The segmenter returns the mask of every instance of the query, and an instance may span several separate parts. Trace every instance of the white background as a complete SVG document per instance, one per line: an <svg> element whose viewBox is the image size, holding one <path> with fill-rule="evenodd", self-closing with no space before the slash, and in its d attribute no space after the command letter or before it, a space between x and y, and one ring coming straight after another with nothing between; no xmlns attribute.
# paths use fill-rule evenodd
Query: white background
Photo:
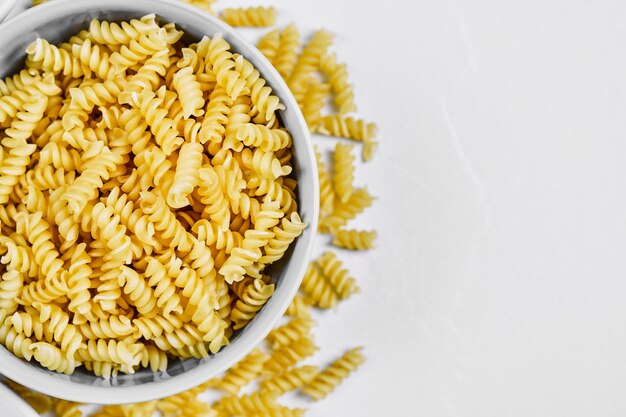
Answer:
<svg viewBox="0 0 626 417"><path fill-rule="evenodd" d="M626 283L624 279L626 239L626 95L626 3L617 0L509 1L466 0L426 1L253 0L217 4L274 5L280 10L280 27L294 20L304 33L323 27L335 33L335 51L348 65L361 117L378 122L380 146L374 161L357 167L357 184L366 184L379 199L353 226L379 230L378 249L367 253L340 253L361 285L362 293L317 318L316 339L322 349L313 362L321 364L352 346L364 345L368 362L327 399L311 406L310 416L624 416L626 409ZM321 147L329 148L335 141L316 136ZM248 31L252 40L263 32Z"/></svg>

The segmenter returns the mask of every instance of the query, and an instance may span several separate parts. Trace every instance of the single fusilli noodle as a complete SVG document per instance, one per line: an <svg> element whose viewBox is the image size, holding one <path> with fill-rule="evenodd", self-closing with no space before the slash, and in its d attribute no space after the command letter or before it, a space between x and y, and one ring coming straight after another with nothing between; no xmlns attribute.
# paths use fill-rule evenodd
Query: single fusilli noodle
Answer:
<svg viewBox="0 0 626 417"><path fill-rule="evenodd" d="M237 27L245 26L248 27L264 27L273 26L276 22L277 15L276 10L272 7L250 7L248 8L230 8L224 9L220 15L220 18L230 25Z"/></svg>

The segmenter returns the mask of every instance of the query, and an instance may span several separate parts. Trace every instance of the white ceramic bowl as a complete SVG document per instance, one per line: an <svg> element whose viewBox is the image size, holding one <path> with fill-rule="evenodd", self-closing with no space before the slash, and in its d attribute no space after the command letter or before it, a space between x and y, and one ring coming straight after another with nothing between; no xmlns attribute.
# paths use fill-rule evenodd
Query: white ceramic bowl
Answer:
<svg viewBox="0 0 626 417"><path fill-rule="evenodd" d="M174 22L185 31L190 41L197 41L205 34L211 36L220 31L236 52L240 53L252 62L287 108L279 115L294 140L295 173L299 182L298 193L300 213L309 226L293 245L282 264L272 269L277 291L246 328L234 337L229 345L217 354L200 360L194 359L172 361L166 373L154 373L148 370L142 370L133 375L122 375L107 381L81 369L69 376L49 371L34 363L19 359L4 348L0 346L0 373L17 382L37 391L56 397L78 402L106 404L140 402L171 395L196 386L230 367L259 344L286 309L297 290L310 257L317 228L318 210L318 187L316 162L305 121L295 100L281 77L261 53L230 27L205 12L182 3L165 0L56 0L31 9L0 25L0 76L4 77L18 71L23 65L25 47L39 36L58 44L89 25L90 19L126 20L154 12L163 22Z"/></svg>
<svg viewBox="0 0 626 417"><path fill-rule="evenodd" d="M15 7L19 2L21 0L0 0L0 22L5 19L5 18Z"/></svg>

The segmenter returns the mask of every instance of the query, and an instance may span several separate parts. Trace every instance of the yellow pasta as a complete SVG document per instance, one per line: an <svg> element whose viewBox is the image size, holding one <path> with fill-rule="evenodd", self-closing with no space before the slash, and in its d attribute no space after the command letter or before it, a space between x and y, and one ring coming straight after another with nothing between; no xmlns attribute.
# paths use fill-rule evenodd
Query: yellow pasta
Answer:
<svg viewBox="0 0 626 417"><path fill-rule="evenodd" d="M259 309L264 305L274 292L274 284L267 285L260 279L255 279L252 284L248 285L235 305L231 314L231 317L234 323L234 329L238 329L244 327L254 316Z"/></svg>
<svg viewBox="0 0 626 417"><path fill-rule="evenodd" d="M354 171L354 157L351 152L353 148L352 145L345 145L341 143L337 143L333 156L334 162L333 169L334 167L333 185L336 195L341 203L346 203L353 191Z"/></svg>
<svg viewBox="0 0 626 417"><path fill-rule="evenodd" d="M348 83L347 76L347 72L345 64L341 64L337 63L335 54L324 54L320 60L320 70L327 75L329 82L334 94L334 102L340 115L344 115L356 111L356 106L354 102L354 98L353 87Z"/></svg>
<svg viewBox="0 0 626 417"><path fill-rule="evenodd" d="M307 225L297 213L296 181L292 174L292 140L276 113L286 108L246 57L233 53L220 33L188 46L179 43L183 33L172 24L159 25L154 14L126 22L91 21L89 27L58 46L38 38L27 47L25 69L0 82L0 127L5 133L0 151L0 229L0 343L17 356L62 373L71 373L80 366L106 379L147 367L156 372L166 371L170 357L199 358L218 352L236 331L245 327L275 292L263 270L281 258ZM231 391L261 373L267 354L257 355L254 367L244 367L221 382ZM273 9L245 15L242 24L269 22ZM74 417L78 411L75 404L59 403L58 413ZM203 408L192 399L189 414ZM103 416L115 409L103 408Z"/></svg>
<svg viewBox="0 0 626 417"><path fill-rule="evenodd" d="M265 27L274 25L276 22L276 10L272 7L251 7L247 8L230 8L224 9L220 15L220 18L230 25L237 27L247 26L248 27Z"/></svg>
<svg viewBox="0 0 626 417"><path fill-rule="evenodd" d="M58 417L82 417L83 413L79 409L80 404L68 401L62 400L57 400L55 407L55 412Z"/></svg>
<svg viewBox="0 0 626 417"><path fill-rule="evenodd" d="M278 347L283 346L296 341L300 338L309 334L314 323L312 319L308 317L304 318L295 318L286 324L276 328L268 334L267 339L270 342L273 349L277 349Z"/></svg>
<svg viewBox="0 0 626 417"><path fill-rule="evenodd" d="M319 374L319 367L307 365L297 368L293 368L289 370L261 382L260 386L261 390L269 391L275 394L281 395L287 392L292 391L309 383Z"/></svg>
<svg viewBox="0 0 626 417"><path fill-rule="evenodd" d="M373 248L375 239L376 239L377 235L376 231L361 231L353 229L346 230L342 229L337 231L333 239L333 244L336 246L347 249L356 250L365 250Z"/></svg>
<svg viewBox="0 0 626 417"><path fill-rule="evenodd" d="M331 308L336 306L338 299L337 295L332 286L328 283L326 279L320 272L317 266L311 263L308 268L303 279L301 289L310 299L315 306L322 308Z"/></svg>
<svg viewBox="0 0 626 417"><path fill-rule="evenodd" d="M280 34L279 30L275 29L265 34L258 43L257 47L269 61L273 61L275 59L280 42ZM27 74L25 73L27 81L29 79ZM2 84L0 84L0 90L2 90Z"/></svg>
<svg viewBox="0 0 626 417"><path fill-rule="evenodd" d="M349 272L344 268L342 263L333 252L326 251L316 261L316 263L340 299L345 299L360 291L355 279L349 275Z"/></svg>
<svg viewBox="0 0 626 417"><path fill-rule="evenodd" d="M232 394L236 394L242 388L261 375L264 363L269 360L269 356L259 348L255 348L253 351L241 360L226 372L224 376L214 381L212 386Z"/></svg>
<svg viewBox="0 0 626 417"><path fill-rule="evenodd" d="M121 23L93 21L90 27L57 48L41 41L32 47L28 68L0 83L0 125L5 129L36 90L44 71L80 77L98 77L93 81L80 81L67 77L58 85L64 90L73 89L74 109L67 106L59 93L46 93L46 116L36 123L31 140L40 148L35 151L37 165L13 182L0 179L0 190L9 183L8 202L0 205L0 224L4 235L13 233L18 210L42 211L48 225L60 231L52 237L65 267L51 282L24 284L41 275L28 241L12 235L10 240L0 241L1 262L9 268L0 280L0 341L23 356L30 357L31 338L45 328L38 316L23 312L3 326L7 312L17 307L14 294L22 292L22 299L31 304L38 300L65 303L81 334L97 346L100 339L129 338L129 346L140 337L147 336L137 349L137 358L124 364L99 360L85 361L85 368L108 378L144 366L157 372L167 369L167 353L184 358L209 354L199 335L174 312L165 318L154 294L141 288L150 255L160 260L174 286L193 302L185 306L185 314L209 314L202 324L230 338L231 301L253 281L246 275L258 273L259 265L277 261L305 225L297 216L292 182L284 177L274 162L261 162L263 154L247 153L243 161L239 153L247 146L275 153L282 167L290 160L290 152L280 152L291 144L271 136L279 127L274 113L282 106L250 63L238 55L226 53L219 36L213 47L213 59L221 81L216 85L213 70L206 43L199 49L203 56L185 47L178 62L171 45L143 57L139 51L176 43L182 34L169 24L161 30L152 15ZM262 392L240 397L229 396L214 405L218 413L275 416L301 416L305 410L284 408L274 400L277 395L301 387L316 400L328 394L363 358L356 349L319 375L319 367L308 365L285 369L310 354L312 340L301 337L310 331L310 295L297 294L286 313L297 318L269 334L277 351L270 360L259 348L221 379L164 399L142 404L103 407L92 416L152 416L157 408L165 416L194 417L216 413L196 395L221 381L231 394L258 376L260 367L273 376L260 382ZM299 58L299 34L292 24L282 32L273 29L259 42L259 48L289 81L311 131L363 141L362 155L365 162L372 158L377 145L373 138L375 126L345 115L355 110L353 89L347 80L346 67L327 51L331 37L319 32ZM76 219L99 202L88 192L87 184L94 184L104 193L99 199L130 233L134 267L126 267L116 274L112 287L128 291L115 314L105 313L89 300L85 277L114 268L114 259L99 258L109 249L102 241L88 247L74 243L90 236L79 235ZM212 187L183 192L185 213L170 205L177 221L193 233L184 237L177 227L165 228L163 212L152 219L161 224L159 231L140 206L141 193L151 190L166 203L174 182L182 141L205 144L217 167L201 162ZM349 198L335 197L332 178L318 156L322 210L320 231L333 233L338 245L361 247L366 234L340 229L373 201L366 189L356 189ZM241 248L246 230L254 229L263 196L280 201L279 209L287 214L270 229L274 238L255 236L252 242L268 242L245 268L245 278L231 286L216 274L234 248ZM333 253L327 252L315 262L321 276L340 300L358 291L356 283ZM98 141L122 157L116 167L90 171L77 196L75 187L65 200L59 198L103 148ZM231 25L262 26L274 22L274 9L264 15L254 11L228 10L221 15ZM207 101L206 106L175 98L169 89L183 90L192 74ZM198 309L198 301L204 299L200 276L209 279L215 311ZM57 400L56 411L59 416L80 417L78 404ZM42 412L53 405L48 397L25 390ZM122 129L127 133L106 137L88 132L90 122L94 128ZM321 115L330 86L338 115ZM179 238L184 248L170 258L161 252ZM193 5L210 11L213 0L184 0ZM49 365L64 367L47 351L38 355ZM127 303L132 301L132 307L148 315L131 320ZM317 70L323 75L323 83L310 76ZM94 107L102 118L90 121ZM253 178L241 178L246 171L255 171ZM204 111L205 116L200 123L194 119ZM164 77L168 90L159 90ZM14 163L0 173L14 171ZM179 71L178 88L172 82ZM137 167L120 168L129 162Z"/></svg>
<svg viewBox="0 0 626 417"><path fill-rule="evenodd" d="M302 391L315 400L321 399L325 397L331 392L352 372L356 370L364 361L360 348L356 348L347 352L342 357L338 359L316 376Z"/></svg>
<svg viewBox="0 0 626 417"><path fill-rule="evenodd" d="M275 55L275 58L271 61L282 77L286 79L291 75L298 59L298 49L300 46L300 33L294 25L289 25L280 33L280 42Z"/></svg>
<svg viewBox="0 0 626 417"><path fill-rule="evenodd" d="M291 303L286 310L285 315L294 317L309 318L311 317L310 308L312 304L309 298L301 294L296 294Z"/></svg>
<svg viewBox="0 0 626 417"><path fill-rule="evenodd" d="M318 132L327 135L334 136L366 142L372 139L376 130L376 125L373 123L368 123L361 119L356 119L352 117L344 117L337 115L330 115L322 118Z"/></svg>
<svg viewBox="0 0 626 417"><path fill-rule="evenodd" d="M269 360L264 365L264 374L272 375L283 372L305 358L314 354L317 349L313 340L310 336L303 336L294 342L288 345L281 346L274 350Z"/></svg>

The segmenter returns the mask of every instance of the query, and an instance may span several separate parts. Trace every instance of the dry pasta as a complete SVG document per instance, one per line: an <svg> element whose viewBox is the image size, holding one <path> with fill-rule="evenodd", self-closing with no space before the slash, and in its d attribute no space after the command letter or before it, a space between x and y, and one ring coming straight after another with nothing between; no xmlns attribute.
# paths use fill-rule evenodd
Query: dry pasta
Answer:
<svg viewBox="0 0 626 417"><path fill-rule="evenodd" d="M251 7L247 8L228 8L223 10L219 17L231 26L240 27L244 26L249 27L264 27L273 26L276 22L276 10L272 7Z"/></svg>
<svg viewBox="0 0 626 417"><path fill-rule="evenodd" d="M161 336L182 326L182 320L174 315L130 320L127 316L107 316L86 297L85 277L103 272L112 259L90 258L107 246L101 243L73 245L79 232L66 203L51 205L52 217L43 215L48 224L62 232L59 247L71 277L66 283L57 279L43 285L25 285L40 274L27 238L14 232L19 211L45 207L47 197L58 195L77 177L85 161L79 156L89 150L93 156L103 149L89 142L110 141L110 150L116 153L111 135L97 129L124 128L122 146L131 146L137 168L112 170L111 181L101 177L102 189L111 194L103 202L132 234L131 245L146 255L148 247L161 244L160 233L136 203L145 187L167 190L172 184L177 164L175 157L183 143L168 130L168 118L185 141L206 144L210 155L223 164L233 160L233 153L219 152L228 129L230 133L228 147L251 144L266 136L257 123L265 121L268 129L276 129L273 113L277 108L277 98L264 108L264 118L254 114L253 103L240 100L243 83L252 91L254 104L268 102L268 86L240 59L223 53L223 43L215 41L212 52L220 70L221 85L215 86L216 77L198 71L208 58L208 49L203 57L187 47L176 67L169 52L157 53L123 75L128 83L119 94L119 106L110 106L106 96L113 84L92 85L114 78L114 64L108 60L113 53L123 66L122 46L126 53L136 50L142 35L159 29L153 15L120 23L96 21L57 50L61 62L70 64L62 70L51 44L48 48L48 66L58 73L100 78L81 87L77 79L66 76L56 83L61 89L78 88L74 108L65 108L63 94L47 92L46 116L36 125L32 138L39 148L38 158L47 164L26 172L28 182L18 178L7 204L0 204L0 224L5 238L0 243L1 264L8 270L0 277L0 339L28 357L29 351L18 349L34 342L4 320L18 308L16 293L22 292L31 299L55 295L66 284L71 310L87 340L132 334ZM298 293L285 313L295 319L274 330L267 338L275 351L268 366L268 355L258 348L222 377L185 392L158 401L120 406L105 406L91 416L104 417L121 416L150 417L157 409L165 416L193 417L226 413L274 416L302 416L305 410L285 408L275 401L276 396L298 387L316 399L326 396L346 375L363 361L359 350L355 348L321 374L316 366L306 365L282 371L286 358L295 356L297 362L311 353L311 306L316 303L307 295ZM311 131L361 141L363 161L372 160L377 144L373 139L376 126L346 115L355 111L354 90L347 80L346 67L326 50L329 43L321 34L300 57L300 35L294 25L269 31L259 42L259 49L290 82ZM185 222L204 245L216 247L215 264L219 269L232 249L241 245L250 217L261 209L258 201L236 191L239 171L205 165L204 177L220 183L224 201L230 201L228 210L217 200L201 201L200 188L185 196L191 206L206 205L205 212L216 217L215 224L203 219ZM374 201L365 188L357 188L347 202L336 195L332 178L318 152L321 194L321 232L334 232L335 240L349 232L341 228ZM140 110L137 96L146 88L155 92L165 79L168 88L174 91L173 78L182 67L180 78L192 68L207 101L200 124L192 118L184 123L182 103L174 102L170 112L155 114L159 106L172 105L172 96L167 92L154 95L153 109ZM0 82L0 124L6 128L42 82L41 69L29 68ZM359 291L356 282L333 253L327 252L315 261L321 276L340 301ZM196 396L204 390L224 383L232 393L258 375L261 366L269 376L258 387L267 393L227 397L210 407ZM80 416L76 404L55 400L11 383L13 387L41 413L55 406L58 416ZM271 255L263 255L262 260L281 256L302 222L286 216L273 230L277 237ZM126 281L145 272L146 263L138 272L128 267L118 286L148 312L158 300ZM224 280L216 281L217 315L229 325L232 301L239 297ZM139 354L141 365L155 371L167 368L166 353L150 344ZM225 11L221 16L232 24L254 25L262 19L276 19L266 12L266 16L246 16L246 11ZM83 363L87 368L108 376L119 373L121 366L95 361ZM90 127L89 116L80 105L89 108L103 102L97 109L103 119ZM322 115L330 85L337 114ZM182 356L208 352L203 344L176 350ZM209 12L215 0L182 0ZM280 188L256 180L255 189L276 194ZM213 260L208 268L197 265L197 276L212 277ZM200 293L189 278L179 281L189 292ZM42 322L33 314L31 331L43 331ZM27 194L29 183L36 187L26 205L18 200ZM171 41L180 36L170 26L164 36ZM226 211L234 219L224 231ZM235 130L231 125L249 124L253 126ZM242 73L241 77L228 71L229 66ZM242 281L233 285L241 290L247 287ZM157 132L162 142L151 145ZM187 113L199 111L187 103ZM281 209L288 207L290 199L280 203ZM63 135L70 147L60 146ZM298 341L292 350L283 346ZM233 107L241 110L231 119ZM180 221L189 214L176 214ZM159 258L169 268L172 262ZM154 125L146 122L148 112ZM164 155L161 145L170 153Z"/></svg>
<svg viewBox="0 0 626 417"><path fill-rule="evenodd" d="M230 51L230 46L219 34L186 48L178 43L183 33L170 24L159 26L153 14L124 23L91 21L90 27L59 47L39 38L27 47L26 69L0 83L0 123L5 129L0 166L0 215L3 237L0 241L0 342L14 354L58 372L71 374L80 365L105 378L147 367L156 372L167 370L168 357L204 357L226 345L234 330L244 328L273 294L274 287L263 273L265 267L281 259L307 225L299 218L291 173L291 138L275 115L285 108L249 61ZM246 13L239 24L271 22L272 9ZM222 381L229 391L242 384L242 373L253 379L248 366ZM76 407L59 402L58 413L73 416ZM60 108L51 113L47 109L50 103ZM257 374L263 369L258 358Z"/></svg>
<svg viewBox="0 0 626 417"><path fill-rule="evenodd" d="M334 245L342 248L354 250L365 250L373 248L375 239L377 235L376 231L361 231L353 229L341 229L334 235L333 242Z"/></svg>
<svg viewBox="0 0 626 417"><path fill-rule="evenodd" d="M317 400L324 398L352 372L356 370L364 361L360 348L356 348L350 350L317 375L308 385L304 387L302 391L314 399Z"/></svg>

